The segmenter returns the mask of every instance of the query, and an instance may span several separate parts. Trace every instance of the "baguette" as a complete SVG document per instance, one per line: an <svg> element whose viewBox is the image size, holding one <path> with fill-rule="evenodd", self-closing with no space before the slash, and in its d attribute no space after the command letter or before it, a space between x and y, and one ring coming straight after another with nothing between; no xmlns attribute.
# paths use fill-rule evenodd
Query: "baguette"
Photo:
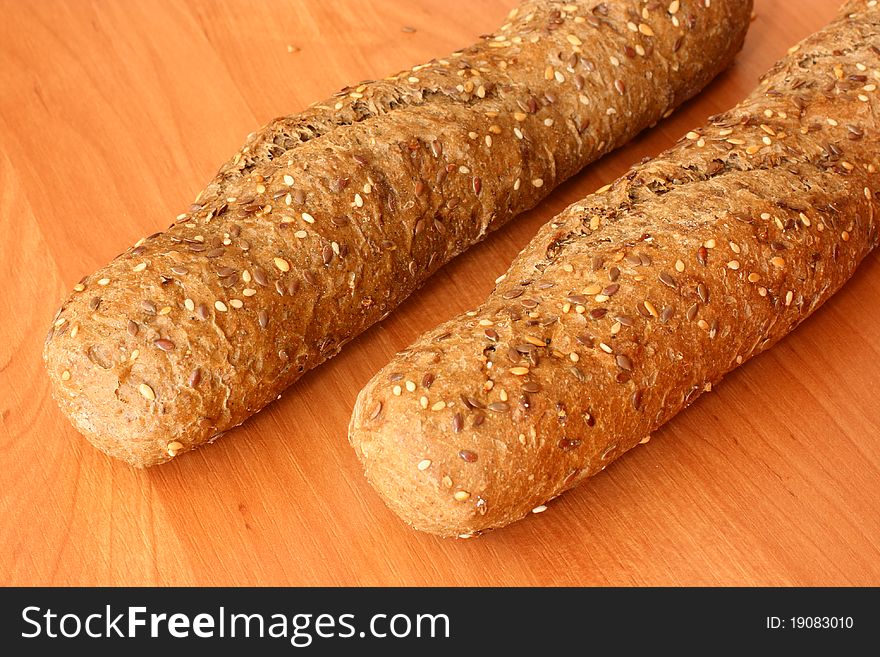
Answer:
<svg viewBox="0 0 880 657"><path fill-rule="evenodd" d="M75 426L98 448L137 467L159 463L211 441L265 406L305 372L337 353L342 345L389 313L444 263L544 197L555 186L598 157L631 138L692 95L729 64L742 43L750 15L751 0L674 2L670 11L640 0L558 2L531 0L510 13L507 25L473 46L391 77L350 87L300 113L275 120L254 135L169 229L140 241L101 270L82 279L56 315L43 352L54 397Z"/></svg>
<svg viewBox="0 0 880 657"><path fill-rule="evenodd" d="M635 167L608 187L568 208L539 230L483 305L425 334L378 373L358 395L349 436L370 481L390 508L413 527L443 536L471 536L544 510L548 501L599 472L717 384L724 374L778 342L840 288L878 241L878 85L880 81L880 7L860 0L847 4L835 21L788 52L746 100L690 133L658 158Z"/></svg>

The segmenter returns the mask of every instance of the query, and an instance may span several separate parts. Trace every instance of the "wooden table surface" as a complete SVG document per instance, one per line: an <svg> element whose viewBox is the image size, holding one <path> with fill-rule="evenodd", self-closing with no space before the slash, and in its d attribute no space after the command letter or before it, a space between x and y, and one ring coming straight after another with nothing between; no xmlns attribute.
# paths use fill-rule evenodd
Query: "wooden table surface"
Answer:
<svg viewBox="0 0 880 657"><path fill-rule="evenodd" d="M611 468L551 504L548 512L475 540L443 540L411 531L391 514L367 485L345 434L357 391L381 365L425 330L480 301L536 229L564 206L612 179L644 156L656 154L689 129L742 98L785 49L823 24L836 13L837 0L756 0L756 17L738 63L678 113L557 190L549 199L445 268L389 318L346 347L341 355L306 376L270 407L212 446L148 471L135 471L96 452L68 423L52 402L40 358L42 341L56 307L73 284L139 238L167 226L251 132L277 115L293 112L353 81L384 75L461 47L501 24L513 0L344 0L223 0L0 0L0 269L3 281L0 336L0 585L879 585L880 573L880 254L870 256L844 290L780 345L728 376L724 383Z"/></svg>

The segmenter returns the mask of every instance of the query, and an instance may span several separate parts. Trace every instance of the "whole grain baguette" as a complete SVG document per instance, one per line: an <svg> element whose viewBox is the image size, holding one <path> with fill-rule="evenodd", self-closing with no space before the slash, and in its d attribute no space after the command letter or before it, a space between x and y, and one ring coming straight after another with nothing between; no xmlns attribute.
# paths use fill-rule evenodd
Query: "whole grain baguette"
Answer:
<svg viewBox="0 0 880 657"><path fill-rule="evenodd" d="M350 439L363 463L367 477L391 509L414 528L446 536L470 536L544 510L548 501L597 473L719 382L723 375L784 337L844 284L878 240L878 164L880 56L880 8L859 0L845 5L838 19L794 48L762 80L758 88L740 104L687 135L660 157L634 168L607 188L569 207L541 229L519 256L485 303L427 333L380 371L359 394L350 426Z"/></svg>
<svg viewBox="0 0 880 657"><path fill-rule="evenodd" d="M342 345L385 316L443 264L545 196L556 185L654 122L700 89L731 61L742 42L749 18L751 0L675 2L668 8L637 0L559 2L532 0L512 11L505 25L473 46L390 77L349 87L300 113L275 120L253 136L167 231L151 235L78 284L55 318L43 352L55 398L79 430L98 448L137 467L159 463L216 438L265 406L305 372L338 352Z"/></svg>

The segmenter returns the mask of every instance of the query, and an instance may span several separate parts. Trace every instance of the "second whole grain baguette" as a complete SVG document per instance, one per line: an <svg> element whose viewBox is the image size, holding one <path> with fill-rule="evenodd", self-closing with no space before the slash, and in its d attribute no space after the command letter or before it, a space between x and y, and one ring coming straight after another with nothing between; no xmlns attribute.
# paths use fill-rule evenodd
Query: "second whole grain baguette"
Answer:
<svg viewBox="0 0 880 657"><path fill-rule="evenodd" d="M600 471L713 386L730 370L772 346L814 311L843 284L878 241L880 104L880 7L860 0L848 3L837 20L796 47L765 76L757 90L742 103L687 136L663 155L631 170L606 190L572 205L540 230L482 306L427 333L377 374L358 396L349 435L370 481L393 511L415 528L446 536L469 536L516 521Z"/></svg>
<svg viewBox="0 0 880 657"><path fill-rule="evenodd" d="M278 119L256 133L167 231L150 236L77 285L56 316L43 352L55 399L77 427L101 450L136 466L154 465L210 441L264 407L305 372L337 353L341 346L386 315L446 262L545 196L551 189L596 158L623 143L698 91L730 62L742 43L751 7L751 0L683 0L668 7L636 0L554 2L529 0L510 13L507 24L475 45L387 78L354 85L298 114Z"/></svg>

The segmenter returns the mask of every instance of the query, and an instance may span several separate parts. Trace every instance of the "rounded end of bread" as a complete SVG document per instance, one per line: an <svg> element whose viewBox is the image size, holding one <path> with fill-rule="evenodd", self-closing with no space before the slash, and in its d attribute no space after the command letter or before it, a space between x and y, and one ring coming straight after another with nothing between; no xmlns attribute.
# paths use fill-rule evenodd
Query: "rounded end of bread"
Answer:
<svg viewBox="0 0 880 657"><path fill-rule="evenodd" d="M430 453L423 449L423 434L431 429L417 420L404 427L383 421L383 412L394 412L394 403L380 402L375 392L376 379L358 395L349 429L349 439L361 462L367 479L389 508L407 524L417 530L445 537L470 536L484 529L478 510L479 498L469 491L463 481L459 479L457 488L438 454Z"/></svg>
<svg viewBox="0 0 880 657"><path fill-rule="evenodd" d="M49 341L44 350L44 362L50 381L52 395L60 408L74 426L94 446L109 456L123 461L134 467L148 467L168 460L184 449L160 436L161 431L156 415L162 411L158 408L150 408L155 404L155 390L143 391L154 399L149 400L141 393L141 401L121 390L119 374L114 367L95 367L89 359L61 345L61 340Z"/></svg>
<svg viewBox="0 0 880 657"><path fill-rule="evenodd" d="M205 400L217 392L206 373L196 375L202 381L194 381L192 372L175 365L162 349L168 342L160 342L159 348L135 344L125 318L95 314L95 297L73 294L54 320L44 345L43 360L50 381L52 394L62 411L91 444L108 455L136 467L147 467L168 461L208 440L218 432L217 423L206 410Z"/></svg>
<svg viewBox="0 0 880 657"><path fill-rule="evenodd" d="M476 328L472 334L451 323L429 333L378 373L359 394L349 428L349 439L361 461L368 480L390 509L414 529L446 537L468 537L520 520L583 477L572 477L572 468L560 460L545 458L553 446L542 443L535 428L557 416L542 405L523 405L513 381L501 380L496 389L487 388L486 362ZM501 392L501 385L509 386L510 397ZM574 470L579 476L587 471Z"/></svg>

